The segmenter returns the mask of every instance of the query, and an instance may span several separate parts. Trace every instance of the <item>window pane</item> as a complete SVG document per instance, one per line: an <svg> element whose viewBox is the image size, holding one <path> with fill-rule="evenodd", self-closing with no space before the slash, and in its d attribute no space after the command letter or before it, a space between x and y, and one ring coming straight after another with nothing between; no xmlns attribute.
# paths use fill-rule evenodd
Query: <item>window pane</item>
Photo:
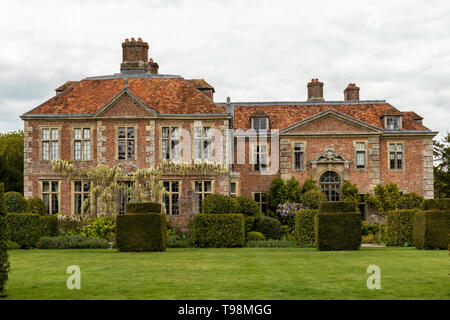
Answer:
<svg viewBox="0 0 450 320"><path fill-rule="evenodd" d="M259 203L260 201L260 193L254 193L254 200Z"/></svg>
<svg viewBox="0 0 450 320"><path fill-rule="evenodd" d="M170 159L170 153L169 144L169 140L163 140L162 143L162 153L163 159Z"/></svg>
<svg viewBox="0 0 450 320"><path fill-rule="evenodd" d="M49 142L43 142L42 145L42 159L45 160L50 160L49 153Z"/></svg>
<svg viewBox="0 0 450 320"><path fill-rule="evenodd" d="M52 129L51 132L52 136L52 140L58 140L59 136L59 130L57 129Z"/></svg>
<svg viewBox="0 0 450 320"><path fill-rule="evenodd" d="M194 132L194 137L197 138L201 138L202 136L202 128L200 127L195 127Z"/></svg>
<svg viewBox="0 0 450 320"><path fill-rule="evenodd" d="M42 138L48 140L50 138L49 129L43 129L42 132Z"/></svg>
<svg viewBox="0 0 450 320"><path fill-rule="evenodd" d="M162 130L162 137L164 138L168 138L169 136L169 129L171 128L167 127L163 127Z"/></svg>
<svg viewBox="0 0 450 320"><path fill-rule="evenodd" d="M74 144L74 159L77 160L81 160L81 141L75 141Z"/></svg>
<svg viewBox="0 0 450 320"><path fill-rule="evenodd" d="M203 127L204 138L211 138L212 134L212 132L211 127Z"/></svg>
<svg viewBox="0 0 450 320"><path fill-rule="evenodd" d="M196 181L195 184L195 192L202 192L203 188L202 190L202 182L200 181Z"/></svg>
<svg viewBox="0 0 450 320"><path fill-rule="evenodd" d="M360 142L356 143L356 150L359 151L365 151L365 143L358 143Z"/></svg>
<svg viewBox="0 0 450 320"><path fill-rule="evenodd" d="M59 211L58 194L52 194L52 212L50 213L55 214L59 212Z"/></svg>
<svg viewBox="0 0 450 320"><path fill-rule="evenodd" d="M76 214L80 214L81 213L82 203L82 199L81 194L75 194L75 205L74 203L75 207L75 212Z"/></svg>
<svg viewBox="0 0 450 320"><path fill-rule="evenodd" d="M179 145L178 140L172 140L172 159L174 159L175 160L179 158Z"/></svg>
<svg viewBox="0 0 450 320"><path fill-rule="evenodd" d="M204 192L206 193L210 193L212 190L211 185L211 181L205 181L204 184Z"/></svg>
<svg viewBox="0 0 450 320"><path fill-rule="evenodd" d="M122 160L125 159L125 142L126 141L122 140L118 142L118 159Z"/></svg>
<svg viewBox="0 0 450 320"><path fill-rule="evenodd" d="M49 194L43 194L43 200L45 204L46 208L46 212L49 213Z"/></svg>
<svg viewBox="0 0 450 320"><path fill-rule="evenodd" d="M90 141L84 141L83 144L83 152L84 160L90 160Z"/></svg>
<svg viewBox="0 0 450 320"><path fill-rule="evenodd" d="M171 136L173 139L177 139L178 137L178 128L176 127L171 129L173 130L172 131Z"/></svg>
<svg viewBox="0 0 450 320"><path fill-rule="evenodd" d="M294 150L297 151L302 151L303 149L303 143L295 143L294 146Z"/></svg>
<svg viewBox="0 0 450 320"><path fill-rule="evenodd" d="M267 130L267 125L268 119L266 118L261 118L260 121L260 130Z"/></svg>
<svg viewBox="0 0 450 320"><path fill-rule="evenodd" d="M90 182L88 181L86 182L84 182L83 185L83 191L85 192L89 192L90 190Z"/></svg>
<svg viewBox="0 0 450 320"><path fill-rule="evenodd" d="M201 140L197 139L199 140L196 139L195 142L195 158L197 159L201 159L202 157Z"/></svg>
<svg viewBox="0 0 450 320"><path fill-rule="evenodd" d="M172 184L172 193L176 193L179 192L179 182L177 181L172 181L171 186Z"/></svg>
<svg viewBox="0 0 450 320"><path fill-rule="evenodd" d="M232 182L230 188L230 192L231 194L235 194L236 192L236 183Z"/></svg>
<svg viewBox="0 0 450 320"><path fill-rule="evenodd" d="M54 192L58 192L58 182L56 181L52 181L51 184L51 191Z"/></svg>
<svg viewBox="0 0 450 320"><path fill-rule="evenodd" d="M84 130L83 128L83 133L84 139L90 139L90 128L85 128Z"/></svg>
<svg viewBox="0 0 450 320"><path fill-rule="evenodd" d="M295 152L295 169L303 169L304 158L303 155L304 155L303 152Z"/></svg>
<svg viewBox="0 0 450 320"><path fill-rule="evenodd" d="M49 192L50 188L49 187L49 182L43 182L43 192Z"/></svg>
<svg viewBox="0 0 450 320"><path fill-rule="evenodd" d="M74 184L74 188L75 190L73 191L77 192L81 192L82 190L82 182L80 181L75 181Z"/></svg>
<svg viewBox="0 0 450 320"><path fill-rule="evenodd" d="M395 144L391 144L389 145L390 151L395 151Z"/></svg>
<svg viewBox="0 0 450 320"><path fill-rule="evenodd" d="M178 206L179 200L179 195L177 194L173 194L172 197L172 214L175 215L179 214L179 204Z"/></svg>
<svg viewBox="0 0 450 320"><path fill-rule="evenodd" d="M133 138L135 137L134 128L128 128L127 131L128 135L128 138Z"/></svg>
<svg viewBox="0 0 450 320"><path fill-rule="evenodd" d="M252 119L253 121L253 128L255 131L259 131L260 129L260 119L258 118L254 118Z"/></svg>
<svg viewBox="0 0 450 320"><path fill-rule="evenodd" d="M52 151L51 149L52 160L55 160L59 158L59 143L57 142L52 142Z"/></svg>
<svg viewBox="0 0 450 320"><path fill-rule="evenodd" d="M356 162L357 168L364 168L365 164L365 152L357 152L356 158Z"/></svg>
<svg viewBox="0 0 450 320"><path fill-rule="evenodd" d="M119 129L118 127L118 138L126 138L125 132L125 128L124 127L120 127Z"/></svg>
<svg viewBox="0 0 450 320"><path fill-rule="evenodd" d="M166 214L170 214L170 200L168 195L166 195L164 196L165 212Z"/></svg>
<svg viewBox="0 0 450 320"><path fill-rule="evenodd" d="M75 130L74 128L74 138L77 139L81 139L81 130L80 128L76 128Z"/></svg>
<svg viewBox="0 0 450 320"><path fill-rule="evenodd" d="M165 181L164 180L163 185L166 190L166 191L170 191L170 182L169 181Z"/></svg>
<svg viewBox="0 0 450 320"><path fill-rule="evenodd" d="M209 140L205 140L203 141L204 149L204 159L209 159L211 155L211 141Z"/></svg>
<svg viewBox="0 0 450 320"><path fill-rule="evenodd" d="M400 152L402 151L402 144L397 144L397 151Z"/></svg>
<svg viewBox="0 0 450 320"><path fill-rule="evenodd" d="M134 159L135 155L135 147L134 140L130 140L132 141L128 141L128 159Z"/></svg>

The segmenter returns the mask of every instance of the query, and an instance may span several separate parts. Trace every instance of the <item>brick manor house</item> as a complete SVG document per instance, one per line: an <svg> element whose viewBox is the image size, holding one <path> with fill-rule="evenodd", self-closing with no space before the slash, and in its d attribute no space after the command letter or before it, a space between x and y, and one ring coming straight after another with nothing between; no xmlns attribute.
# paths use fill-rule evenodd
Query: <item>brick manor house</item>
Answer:
<svg viewBox="0 0 450 320"><path fill-rule="evenodd" d="M203 79L185 79L177 75L158 74L159 65L148 57L148 43L132 38L122 43L123 57L119 73L105 76L89 77L79 81L69 81L57 88L55 96L23 115L25 136L24 191L25 198L40 197L46 203L49 213L78 213L90 187L90 181L76 179L70 180L51 171L50 161L56 159L69 160L77 166L84 168L97 165L120 166L126 174L138 168L156 167L161 161L190 162L213 162L229 166L228 175L163 174L163 182L169 194L165 198L167 216L174 222L186 226L192 215L200 211L202 198L212 193L248 196L256 200L264 213L267 209L266 193L274 176L284 179L296 178L301 185L306 178L313 177L330 200L338 200L342 182L346 180L356 183L361 194L370 193L377 184L396 183L403 192L417 192L427 198L433 198L433 159L432 140L436 133L423 126L421 116L412 111L401 111L383 100L364 101L359 99L360 88L351 83L344 89L344 101L325 101L323 94L323 83L315 79L307 83L307 101L273 102L214 102L215 89ZM126 196L120 198L119 213L123 213ZM365 206L362 202L360 208L365 212Z"/></svg>

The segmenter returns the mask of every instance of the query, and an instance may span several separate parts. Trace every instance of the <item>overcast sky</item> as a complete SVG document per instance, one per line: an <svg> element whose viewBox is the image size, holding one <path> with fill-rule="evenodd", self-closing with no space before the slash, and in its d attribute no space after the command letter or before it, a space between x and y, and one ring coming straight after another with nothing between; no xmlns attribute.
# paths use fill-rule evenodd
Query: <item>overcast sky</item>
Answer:
<svg viewBox="0 0 450 320"><path fill-rule="evenodd" d="M326 100L343 100L343 90L350 81L361 87L361 100L384 99L403 111L413 110L424 117L424 124L433 130L443 132L450 131L450 0L396 1L270 1L260 0L218 1L214 0L108 1L41 1L1 1L0 6L0 132L22 129L23 124L19 116L54 95L54 89L67 80L79 80L85 77L119 72L121 58L121 43L125 38L140 37L150 45L149 55L160 64L160 73L178 74L186 78L205 78L216 90L215 100L222 103L229 95L232 101L306 101L306 84L312 78L318 78L324 82L324 95Z"/></svg>

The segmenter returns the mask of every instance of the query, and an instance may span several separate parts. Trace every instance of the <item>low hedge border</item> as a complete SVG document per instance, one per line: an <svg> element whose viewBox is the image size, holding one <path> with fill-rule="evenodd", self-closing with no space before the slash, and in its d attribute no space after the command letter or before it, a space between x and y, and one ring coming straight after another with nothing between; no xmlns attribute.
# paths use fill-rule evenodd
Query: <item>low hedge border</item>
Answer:
<svg viewBox="0 0 450 320"><path fill-rule="evenodd" d="M36 247L39 249L106 249L111 247L108 241L104 239L92 237L87 237L80 235L72 235L70 236L44 237L38 240Z"/></svg>
<svg viewBox="0 0 450 320"><path fill-rule="evenodd" d="M414 246L414 239L413 235L414 219L415 214L421 210L418 209L412 209L408 210L402 210L392 211L388 212L387 219L387 246Z"/></svg>
<svg viewBox="0 0 450 320"><path fill-rule="evenodd" d="M137 214L156 213L161 213L161 207L162 207L161 203L143 202L128 202L126 206L126 213L129 214Z"/></svg>
<svg viewBox="0 0 450 320"><path fill-rule="evenodd" d="M449 240L448 235L450 232L450 210L428 210L417 212L414 218L414 225L413 232L414 244L417 249L447 249L449 245Z"/></svg>
<svg viewBox="0 0 450 320"><path fill-rule="evenodd" d="M361 233L361 215L357 213L318 213L315 217L315 235L316 247L319 251L332 250L336 251L339 250L356 250L360 247L362 238Z"/></svg>
<svg viewBox="0 0 450 320"><path fill-rule="evenodd" d="M241 247L245 245L245 229L244 216L241 214L199 214L194 217L193 223L194 225L194 231L193 236L194 244L198 247L212 247L216 248L223 247Z"/></svg>
<svg viewBox="0 0 450 320"><path fill-rule="evenodd" d="M422 210L450 210L450 198L443 198L441 199L427 199L423 201L421 206Z"/></svg>
<svg viewBox="0 0 450 320"><path fill-rule="evenodd" d="M327 201L321 203L319 208L319 212L322 213L337 213L352 212L352 213L356 212L356 207L354 202L348 201Z"/></svg>
<svg viewBox="0 0 450 320"><path fill-rule="evenodd" d="M8 213L6 218L7 224L7 239L15 242L25 249L36 247L37 241L42 237L47 236L52 237L58 235L58 221L56 216L50 215L44 215L25 213Z"/></svg>
<svg viewBox="0 0 450 320"><path fill-rule="evenodd" d="M303 247L311 247L315 246L315 240L314 219L318 212L318 210L301 210L296 213L295 219L295 223L294 234L298 246Z"/></svg>
<svg viewBox="0 0 450 320"><path fill-rule="evenodd" d="M116 240L117 248L121 251L128 252L165 251L167 243L166 218L165 215L157 213L151 213L147 214L133 214L117 215Z"/></svg>

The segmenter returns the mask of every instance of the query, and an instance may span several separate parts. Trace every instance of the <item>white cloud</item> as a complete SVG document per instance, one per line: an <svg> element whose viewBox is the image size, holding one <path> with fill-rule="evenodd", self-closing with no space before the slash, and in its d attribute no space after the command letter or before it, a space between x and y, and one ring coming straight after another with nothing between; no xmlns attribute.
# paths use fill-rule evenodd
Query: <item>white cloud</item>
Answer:
<svg viewBox="0 0 450 320"><path fill-rule="evenodd" d="M150 55L160 64L160 72L207 79L216 89L216 101L224 101L228 95L235 101L306 100L306 82L314 77L325 81L325 98L329 100L342 100L344 87L350 82L356 82L361 88L361 99L385 99L401 110L413 110L425 117L425 125L442 132L449 130L450 110L450 3L446 1L318 1L314 2L254 0L242 1L194 0L136 1L42 1L1 2L0 7L0 21L2 48L0 54L0 131L23 128L19 115L52 96L56 87L68 80L118 72L121 59L121 43L125 37L141 37L150 44Z"/></svg>

